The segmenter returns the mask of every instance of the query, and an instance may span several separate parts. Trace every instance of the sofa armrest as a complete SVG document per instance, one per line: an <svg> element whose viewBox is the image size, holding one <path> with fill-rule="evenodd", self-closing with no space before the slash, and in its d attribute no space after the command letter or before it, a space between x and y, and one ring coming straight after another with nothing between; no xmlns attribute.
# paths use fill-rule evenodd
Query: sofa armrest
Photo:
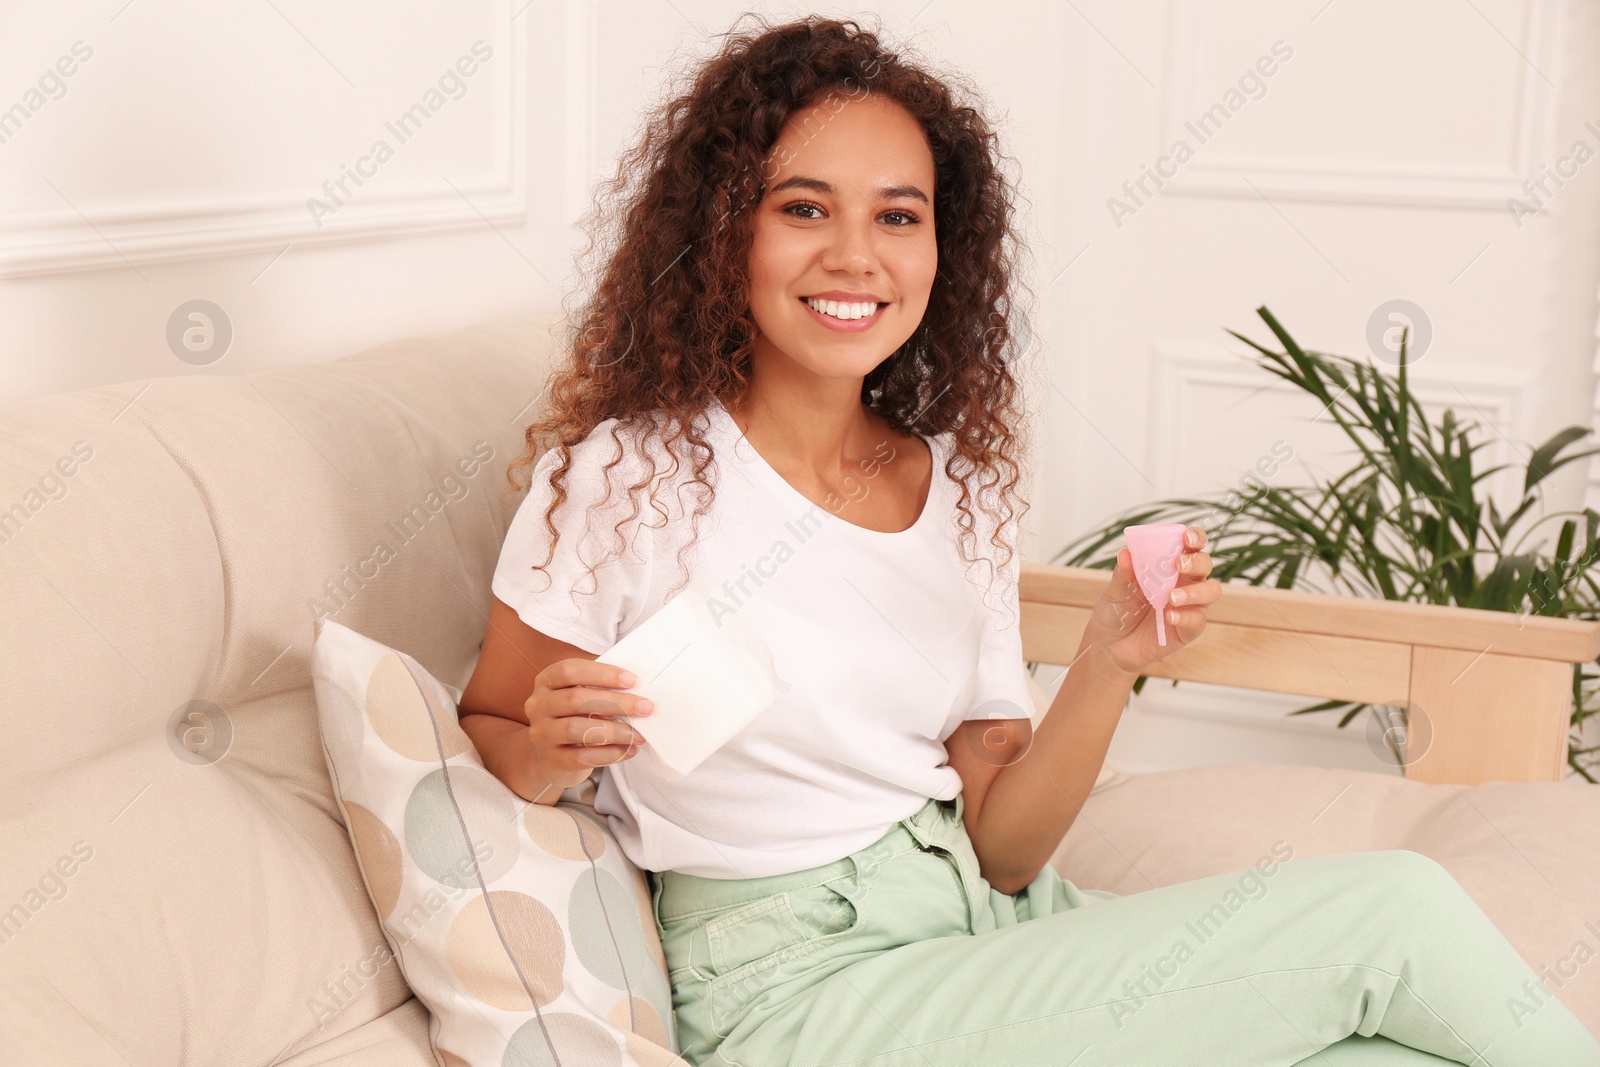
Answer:
<svg viewBox="0 0 1600 1067"><path fill-rule="evenodd" d="M1424 755L1403 767L1406 778L1431 783L1458 783L1560 781L1566 776L1573 665L1600 657L1600 622L1595 622L1224 583L1222 597L1208 610L1209 624L1199 640L1151 666L1149 676L1408 708L1412 736L1428 730ZM1091 607L1111 578L1107 570L1024 563L1018 580L1024 655L1030 661L1067 664L1078 647Z"/></svg>

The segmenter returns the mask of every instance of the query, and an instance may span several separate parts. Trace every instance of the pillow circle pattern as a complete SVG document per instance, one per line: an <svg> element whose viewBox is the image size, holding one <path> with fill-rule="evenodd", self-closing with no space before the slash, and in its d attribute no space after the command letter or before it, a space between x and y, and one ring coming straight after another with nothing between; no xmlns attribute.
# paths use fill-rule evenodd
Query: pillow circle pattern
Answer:
<svg viewBox="0 0 1600 1067"><path fill-rule="evenodd" d="M386 938L411 988L432 1013L431 1039L442 1067L688 1067L677 1051L667 970L654 919L648 876L627 859L593 806L594 780L569 789L555 806L532 805L487 772L456 717L456 694L434 678L412 658L330 620L322 621L311 660L324 752L361 873Z"/></svg>

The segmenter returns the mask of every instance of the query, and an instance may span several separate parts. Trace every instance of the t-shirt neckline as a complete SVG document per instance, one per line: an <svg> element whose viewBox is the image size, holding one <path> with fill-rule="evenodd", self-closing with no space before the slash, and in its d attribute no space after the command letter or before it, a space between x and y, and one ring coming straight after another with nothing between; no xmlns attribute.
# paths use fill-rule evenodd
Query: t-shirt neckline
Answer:
<svg viewBox="0 0 1600 1067"><path fill-rule="evenodd" d="M897 531L874 530L846 520L804 495L771 466L749 441L718 398L712 397L710 407L714 418L722 425L725 437L733 446L738 457L776 492L810 508L818 508L835 519L840 527L863 539L884 541L908 538L918 533L934 521L934 513L937 509L936 496L941 472L939 438L916 434L929 446L931 459L929 483L921 512L910 527ZM749 457L736 451L742 444Z"/></svg>

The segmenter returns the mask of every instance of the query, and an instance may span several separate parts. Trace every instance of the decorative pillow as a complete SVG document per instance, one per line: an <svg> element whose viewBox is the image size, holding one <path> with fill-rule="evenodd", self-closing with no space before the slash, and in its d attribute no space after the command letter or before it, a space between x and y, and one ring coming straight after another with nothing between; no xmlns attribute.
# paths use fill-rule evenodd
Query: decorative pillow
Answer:
<svg viewBox="0 0 1600 1067"><path fill-rule="evenodd" d="M517 796L487 771L455 717L460 693L438 682L411 657L325 619L315 641L312 666L325 757L367 889L407 983L434 1016L431 1037L443 1067L515 1067L563 1063L602 1067L679 1065L670 991L646 874L627 859L592 805L594 779L569 789L556 806L535 805Z"/></svg>

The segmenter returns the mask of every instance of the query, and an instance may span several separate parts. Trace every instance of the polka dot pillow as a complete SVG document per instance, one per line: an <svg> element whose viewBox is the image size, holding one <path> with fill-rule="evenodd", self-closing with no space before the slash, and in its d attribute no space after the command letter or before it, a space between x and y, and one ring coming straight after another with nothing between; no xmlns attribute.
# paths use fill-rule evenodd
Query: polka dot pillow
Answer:
<svg viewBox="0 0 1600 1067"><path fill-rule="evenodd" d="M487 772L456 718L457 693L431 677L415 660L327 619L316 636L312 666L324 751L361 872L384 933L412 989L433 1015L432 1039L443 1067L581 1064L591 1067L679 1065L668 981L646 875L625 857L592 805L593 780L568 790L554 807L527 803Z"/></svg>

